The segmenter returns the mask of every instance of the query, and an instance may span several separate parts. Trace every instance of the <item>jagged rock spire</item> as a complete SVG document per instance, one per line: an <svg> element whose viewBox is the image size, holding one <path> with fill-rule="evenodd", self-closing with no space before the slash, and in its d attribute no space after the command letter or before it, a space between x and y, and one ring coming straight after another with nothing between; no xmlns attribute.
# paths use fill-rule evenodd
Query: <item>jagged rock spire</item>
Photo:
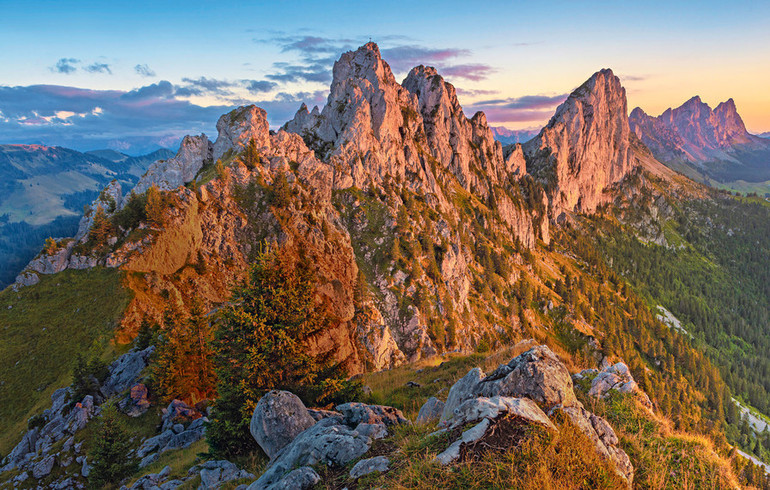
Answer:
<svg viewBox="0 0 770 490"><path fill-rule="evenodd" d="M603 190L608 186L621 180L632 167L632 159L629 147L629 128L625 90L610 69L603 69L596 73L572 93L558 108L546 127L532 140L523 145L528 162L528 167L546 186L551 196L551 207L558 213L565 211L593 212L603 200Z"/></svg>

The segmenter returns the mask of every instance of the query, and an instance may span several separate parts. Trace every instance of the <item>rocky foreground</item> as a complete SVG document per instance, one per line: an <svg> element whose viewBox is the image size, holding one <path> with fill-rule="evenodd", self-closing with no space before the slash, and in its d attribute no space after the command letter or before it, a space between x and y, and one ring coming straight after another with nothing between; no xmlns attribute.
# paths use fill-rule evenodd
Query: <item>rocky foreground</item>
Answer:
<svg viewBox="0 0 770 490"><path fill-rule="evenodd" d="M487 375L475 367L452 386L444 400L433 397L424 404L414 422L409 420L397 408L354 402L337 405L333 411L306 408L297 396L285 391L270 391L257 404L250 425L250 432L269 459L263 475L254 475L225 460L202 461L192 466L186 477L170 478L171 468L167 466L157 473L146 473L122 488L172 489L199 478L201 489L216 488L228 481L254 481L238 488L259 489L306 489L322 482L323 468L343 469L352 483L367 475L382 474L385 479L391 463L387 454L369 454L376 441L387 439L400 425L435 425L436 430L426 437L442 441L434 460L436 465L445 466L463 460L491 439L504 450L515 448L526 434L518 429L500 443L501 427L536 427L556 433L564 423L572 423L593 443L593 448L615 471L630 488L633 481L634 469L627 454L619 446L618 437L605 419L587 410L576 398L572 377L565 366L547 346L536 345ZM13 488L85 488L89 474L88 454L83 447L85 429L99 417L102 404L111 399L127 417L139 417L151 407L141 378L150 349L129 352L110 365L110 374L100 389L101 396L91 396L73 405L68 399L69 389L58 390L53 396L53 404L3 462L0 481ZM136 441L136 447L125 456L139 459L141 469L150 466L165 452L182 450L204 437L207 419L204 412L174 399L164 411L156 434ZM644 405L651 407L646 396L638 387L623 362L597 370L587 370L575 375L575 379L591 379L590 396L605 398L612 390L635 394Z"/></svg>

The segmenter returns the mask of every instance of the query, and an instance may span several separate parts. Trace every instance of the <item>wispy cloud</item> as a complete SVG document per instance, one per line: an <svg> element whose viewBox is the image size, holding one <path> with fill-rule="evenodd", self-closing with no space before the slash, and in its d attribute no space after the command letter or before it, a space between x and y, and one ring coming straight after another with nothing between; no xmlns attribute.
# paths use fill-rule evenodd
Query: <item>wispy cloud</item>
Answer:
<svg viewBox="0 0 770 490"><path fill-rule="evenodd" d="M253 39L258 43L264 43L278 46L282 52L297 54L297 62L277 62L273 64L273 72L265 76L267 79L281 84L303 82L330 83L332 76L331 70L335 61L343 52L355 49L368 41L369 37L333 38L314 35L293 36L280 33L268 38ZM472 55L471 50L458 48L437 48L416 44L413 40L400 36L386 36L374 40L381 43L381 55L396 73L405 73L415 66L422 64L434 66L444 75L451 78L462 78L476 82L485 78L495 70L490 65L461 63L457 62Z"/></svg>
<svg viewBox="0 0 770 490"><path fill-rule="evenodd" d="M155 77L156 73L146 64L138 64L134 67L134 71L138 74L143 77Z"/></svg>
<svg viewBox="0 0 770 490"><path fill-rule="evenodd" d="M245 80L242 82L246 83L246 88L249 92L254 94L268 92L276 88L278 85L277 83L269 81Z"/></svg>
<svg viewBox="0 0 770 490"><path fill-rule="evenodd" d="M85 67L85 70L91 73L102 73L113 74L109 64L103 63L95 62Z"/></svg>
<svg viewBox="0 0 770 490"><path fill-rule="evenodd" d="M64 74L69 74L74 73L77 69L76 64L80 62L80 60L73 58L60 58L55 65L49 68L51 71Z"/></svg>
<svg viewBox="0 0 770 490"><path fill-rule="evenodd" d="M553 115L555 108L567 98L569 94L549 95L528 95L519 97L482 100L469 105L467 112L471 113L482 110L486 115L489 121L496 122L542 122L547 120Z"/></svg>

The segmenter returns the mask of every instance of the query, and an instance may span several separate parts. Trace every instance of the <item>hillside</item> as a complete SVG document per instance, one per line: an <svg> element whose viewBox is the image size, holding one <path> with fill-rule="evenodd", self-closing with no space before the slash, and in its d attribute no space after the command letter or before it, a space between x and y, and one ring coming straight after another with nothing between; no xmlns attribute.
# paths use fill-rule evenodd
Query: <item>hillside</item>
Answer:
<svg viewBox="0 0 770 490"><path fill-rule="evenodd" d="M757 434L742 434L732 395L766 411L766 385L749 367L764 364L761 352L766 263L759 241L766 207L707 189L664 167L630 129L625 90L611 69L598 70L560 105L547 125L526 144L501 145L481 112L467 118L453 88L433 67L417 66L399 84L375 43L369 43L337 59L326 105L309 110L304 104L279 131L270 130L264 109L246 105L220 117L214 142L204 135L185 137L176 156L153 163L133 188L112 181L86 211L74 237L47 244L0 299L13 308L32 297L56 311L50 290L69 280L85 282L74 301L88 300L96 290L115 299L91 298L106 311L88 310L93 355L109 357L108 337L118 352L134 347L106 369L77 367L70 390L60 379L75 360L55 358L57 379L40 391L26 384L13 355L0 360L17 398L7 424L14 429L3 442L5 482L83 485L101 438L92 435L116 416L134 435L123 451L142 463L120 477L137 486L169 480L188 486L224 478L264 489L293 473L328 488L379 486L399 488L518 486L529 480L543 487L718 488L769 484L763 473L732 452L731 443L766 459ZM294 390L296 402L340 412L294 410L297 424L264 436L256 414L271 401L270 389ZM386 457L393 466L384 476L352 477L349 473L364 455ZM440 425L406 424L425 403L445 403ZM9 316L0 332L2 340L36 319ZM683 328L672 328L658 317L660 304L682 320ZM460 452L449 468L433 459L453 447ZM313 440L330 441L314 454ZM695 262L692 278L678 277ZM717 298L728 314L709 307ZM48 395L53 407L40 415ZM204 450L208 463L194 460Z"/></svg>
<svg viewBox="0 0 770 490"><path fill-rule="evenodd" d="M75 232L84 207L92 202L107 183L114 179L125 185L133 186L153 161L171 156L171 151L160 150L144 156L132 157L115 152L96 152L82 153L65 148L34 145L0 145L0 257L0 288L12 282L23 267L40 249L40 245L46 238L72 236Z"/></svg>

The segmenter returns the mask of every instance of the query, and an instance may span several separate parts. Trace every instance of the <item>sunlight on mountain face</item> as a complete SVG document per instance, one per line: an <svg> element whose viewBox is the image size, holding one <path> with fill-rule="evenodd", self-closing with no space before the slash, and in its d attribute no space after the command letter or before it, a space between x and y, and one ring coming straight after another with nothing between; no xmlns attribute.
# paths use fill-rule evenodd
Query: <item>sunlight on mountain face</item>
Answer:
<svg viewBox="0 0 770 490"><path fill-rule="evenodd" d="M722 75L738 58L712 48L708 68L719 72L701 85L680 83L704 69L693 55L689 69L681 60L680 46L646 8L596 9L590 24L615 43L589 41L573 28L586 11L553 5L548 27L563 34L546 42L513 39L510 32L529 37L545 28L537 7L441 6L482 30L441 47L442 37L456 21L448 15L440 33L424 22L426 5L414 4L408 10L348 7L330 22L327 7L303 6L303 12L331 30L379 26L388 35L317 34L286 23L285 5L175 9L175 23L158 25L145 43L152 14L127 34L121 24L53 27L90 42L43 65L45 77L0 88L0 170L0 408L0 486L19 488L628 488L770 488L766 462L770 460L770 338L770 202L762 196L769 178L770 142L745 128L766 116L754 113L743 82ZM726 100L713 108L696 95L679 107L662 111L644 103L657 80L659 100L674 93L664 82L675 80L690 93ZM698 5L704 17L744 26L739 37L749 39L765 12L756 6L749 21L740 4L716 17L717 7ZM505 17L511 29L503 44L489 19ZM640 28L652 26L667 49L661 54ZM79 9L51 7L59 26ZM246 27L248 19L271 20L271 31ZM690 17L692 7L668 6L668 15ZM702 29L685 21L676 30L699 37ZM679 63L680 78L653 74ZM135 7L135 11L166 13L167 5ZM417 18L421 29L400 34L394 19L405 29ZM11 53L8 60L22 73L28 66ZM213 20L229 17L227 33ZM656 70L646 63L655 52ZM570 39L569 49L552 50Z"/></svg>

